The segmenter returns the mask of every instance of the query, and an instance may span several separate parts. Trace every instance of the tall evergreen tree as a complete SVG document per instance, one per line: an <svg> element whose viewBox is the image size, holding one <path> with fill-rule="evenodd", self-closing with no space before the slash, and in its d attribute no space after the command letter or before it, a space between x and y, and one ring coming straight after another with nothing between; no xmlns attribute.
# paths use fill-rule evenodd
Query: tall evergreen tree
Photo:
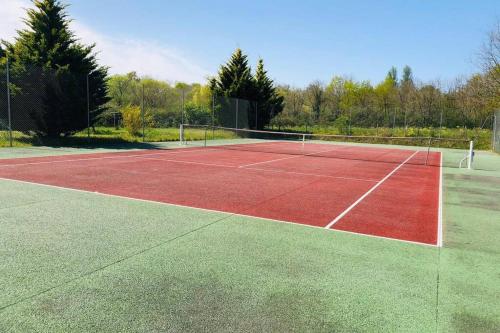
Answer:
<svg viewBox="0 0 500 333"><path fill-rule="evenodd" d="M413 83L413 75L411 67L410 68L407 64L403 69L403 76L401 82L402 84L406 84Z"/></svg>
<svg viewBox="0 0 500 333"><path fill-rule="evenodd" d="M284 107L283 103L284 101L284 97L278 94L273 81L268 77L267 72L264 68L264 64L262 59L259 59L254 79L254 87L255 99L256 104L254 110L255 119L249 119L249 123L253 125L252 128L262 129L269 123L272 117L280 113Z"/></svg>
<svg viewBox="0 0 500 333"><path fill-rule="evenodd" d="M248 117L244 123L251 128L264 128L270 121L273 115L276 115L283 110L283 97L278 95L273 82L268 76L262 59L259 60L256 72L253 77L248 62L247 56L238 47L232 55L229 61L220 68L218 76L210 80L210 89L215 96L220 96L243 99L249 101L249 104L245 103L240 103L240 108L246 107L245 112L240 112ZM230 115L221 114L219 119L232 119ZM223 108L222 112L234 112L232 107ZM238 119L238 123L241 124L241 119ZM228 125L232 125L231 121Z"/></svg>
<svg viewBox="0 0 500 333"><path fill-rule="evenodd" d="M213 93L217 96L223 96L235 98L247 99L247 100L251 98L253 94L253 85L251 73L251 69L248 64L247 56L243 54L241 49L237 48L232 55L229 61L225 64L221 66L217 77L211 79L210 83L210 87Z"/></svg>
<svg viewBox="0 0 500 333"><path fill-rule="evenodd" d="M56 0L33 0L34 9L27 9L26 29L19 31L14 43L4 43L14 68L21 72L28 72L36 67L42 70L44 78L53 78L45 85L46 95L42 98L44 106L39 112L32 112L31 116L38 127L30 129L42 135L54 137L72 134L87 127L87 104L86 93L88 76L92 115L91 119L95 120L99 114L105 110L104 104L108 101L106 84L107 68L98 65L94 49L95 45L84 45L79 42L69 27L70 20L66 12L67 6Z"/></svg>
<svg viewBox="0 0 500 333"><path fill-rule="evenodd" d="M393 80L392 81L395 87L398 83L398 81L397 68L393 66L389 71L387 75L387 79Z"/></svg>

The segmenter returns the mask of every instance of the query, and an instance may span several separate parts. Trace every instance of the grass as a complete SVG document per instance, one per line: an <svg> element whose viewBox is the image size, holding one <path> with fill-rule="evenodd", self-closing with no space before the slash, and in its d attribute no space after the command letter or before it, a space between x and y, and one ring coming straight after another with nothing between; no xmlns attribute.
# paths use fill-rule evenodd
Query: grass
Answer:
<svg viewBox="0 0 500 333"><path fill-rule="evenodd" d="M445 146L449 148L453 148L457 145L462 145L462 143L453 144L452 142L446 143L446 139L459 140L463 140L467 141L471 140L475 140L475 147L480 150L491 150L492 132L490 129L475 129L453 128L423 128L409 127L405 129L401 127L394 128L381 127L377 128L355 127L351 127L351 135L356 136L385 137L407 137L411 138L420 137L429 137L442 139ZM345 135L347 132L347 128L342 130L334 126L313 126L307 127L307 132L318 134L324 134ZM281 130L296 132L305 132L306 128L302 127L293 127ZM427 141L423 140L419 145L427 146Z"/></svg>
<svg viewBox="0 0 500 333"><path fill-rule="evenodd" d="M55 140L44 139L13 131L13 146L19 147L24 146L49 145L74 146L87 146L91 144L99 145L150 142L170 142L179 140L179 128L145 128L145 139L140 132L133 135L123 128L101 127L92 128L90 142L86 129L72 136ZM466 149L467 142L446 141L446 139L474 140L476 150L491 150L492 130L482 129L442 128L441 130L434 128L398 128L394 129L388 128L365 128L353 127L351 133L355 136L386 137L430 137L444 139L432 144L442 147ZM405 139L396 141L383 139L377 140L375 138L376 143L398 144L420 146L428 146L428 140L417 140ZM344 132L335 127L331 126L315 127L308 128L308 132L319 134L336 134L340 135ZM206 132L202 129L190 129L186 134L186 140L203 140ZM9 147L8 133L0 130L0 147ZM222 131L216 131L216 139L226 139L235 138L233 133ZM296 132L305 132L305 127L295 127L281 130ZM353 142L360 140L348 139Z"/></svg>
<svg viewBox="0 0 500 333"><path fill-rule="evenodd" d="M145 129L145 140L142 136L142 133L130 134L125 128L101 127L97 127L90 131L90 140L86 129L68 137L56 139L42 138L13 130L13 147L24 147L45 145L52 146L68 146L111 145L131 143L156 142L171 142L179 140L179 128L149 128ZM203 140L205 136L205 129L190 129L186 133L186 140ZM8 132L4 131L0 131L0 147L6 147L10 146ZM232 133L221 131L217 131L215 139L224 139L234 137Z"/></svg>
<svg viewBox="0 0 500 333"><path fill-rule="evenodd" d="M495 332L500 326L500 276L498 239L500 232L499 215L500 171L482 171L444 168L444 245L441 249L231 215L46 187L0 179L0 332L127 332L175 331L260 332L265 331L308 332ZM500 162L499 155L480 152L478 157L488 170ZM11 157L11 150L0 151L0 157Z"/></svg>

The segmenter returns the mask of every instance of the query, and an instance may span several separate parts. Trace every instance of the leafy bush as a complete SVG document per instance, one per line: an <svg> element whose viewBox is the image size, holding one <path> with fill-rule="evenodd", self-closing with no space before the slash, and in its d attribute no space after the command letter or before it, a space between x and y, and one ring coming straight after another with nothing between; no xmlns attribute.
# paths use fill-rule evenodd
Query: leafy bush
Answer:
<svg viewBox="0 0 500 333"><path fill-rule="evenodd" d="M185 109L187 121L190 124L211 124L212 119L212 115L211 111L208 107L195 105L194 103L188 103Z"/></svg>
<svg viewBox="0 0 500 333"><path fill-rule="evenodd" d="M142 126L142 122L141 111L140 107L136 106L129 105L121 109L121 112L123 121L123 125L128 132L132 135L138 135Z"/></svg>
<svg viewBox="0 0 500 333"><path fill-rule="evenodd" d="M345 135L349 134L349 119L347 116L343 115L341 116L339 116L334 122L334 126L338 129L341 134L345 134Z"/></svg>

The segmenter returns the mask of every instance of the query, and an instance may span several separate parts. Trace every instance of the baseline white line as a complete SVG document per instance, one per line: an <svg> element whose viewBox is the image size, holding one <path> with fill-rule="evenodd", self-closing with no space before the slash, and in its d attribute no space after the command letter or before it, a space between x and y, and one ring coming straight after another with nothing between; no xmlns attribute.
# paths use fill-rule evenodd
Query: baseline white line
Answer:
<svg viewBox="0 0 500 333"><path fill-rule="evenodd" d="M351 205L339 215L332 221L323 228L328 229L329 229L336 223L341 219L355 207L371 193L383 183L398 170L407 162L420 151L416 151L404 161L400 164L382 179L370 189L359 198Z"/></svg>
<svg viewBox="0 0 500 333"><path fill-rule="evenodd" d="M426 243L387 237L341 230L333 229L326 229L322 227L300 223L256 216L234 213L229 212L196 207L150 200L110 194L104 193L59 186L20 180L6 178L0 177L1 180L25 184L46 187L60 190L64 190L96 195L114 198L122 199L153 204L191 209L202 211L227 214L230 216L236 216L250 218L279 223L283 223L301 227L326 230L329 232L339 233L343 233L378 239L382 239L399 242L419 245L435 247L435 245Z"/></svg>
<svg viewBox="0 0 500 333"><path fill-rule="evenodd" d="M438 228L437 233L438 231L437 240L437 246L442 248L443 244L443 154L441 151L440 156L440 166L439 187L439 196L438 217Z"/></svg>

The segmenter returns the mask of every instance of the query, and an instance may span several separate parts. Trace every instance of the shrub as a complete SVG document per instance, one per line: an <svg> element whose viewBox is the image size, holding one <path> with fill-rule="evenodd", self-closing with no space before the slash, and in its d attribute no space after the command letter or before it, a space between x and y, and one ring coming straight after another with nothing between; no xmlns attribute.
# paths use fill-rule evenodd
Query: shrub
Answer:
<svg viewBox="0 0 500 333"><path fill-rule="evenodd" d="M130 105L121 109L122 118L123 120L123 125L126 130L132 135L138 135L142 127L142 123L141 110L139 106L134 106Z"/></svg>
<svg viewBox="0 0 500 333"><path fill-rule="evenodd" d="M347 116L341 115L335 120L334 125L338 129L340 133L346 135L350 134L349 131L349 119Z"/></svg>

